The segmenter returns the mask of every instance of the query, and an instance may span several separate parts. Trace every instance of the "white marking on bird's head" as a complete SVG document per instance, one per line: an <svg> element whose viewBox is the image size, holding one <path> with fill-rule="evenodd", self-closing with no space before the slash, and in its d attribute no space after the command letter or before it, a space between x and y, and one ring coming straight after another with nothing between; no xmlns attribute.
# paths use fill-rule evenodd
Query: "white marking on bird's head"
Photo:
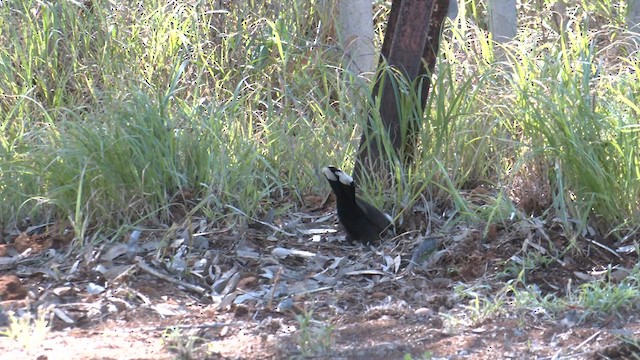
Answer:
<svg viewBox="0 0 640 360"><path fill-rule="evenodd" d="M337 170L335 173L341 183L347 185L353 185L354 181L352 177L340 170Z"/></svg>
<svg viewBox="0 0 640 360"><path fill-rule="evenodd" d="M338 181L345 185L352 186L354 185L354 181L352 177L345 173L341 170L333 166L323 167L322 171L326 177L330 181Z"/></svg>
<svg viewBox="0 0 640 360"><path fill-rule="evenodd" d="M321 169L327 179L330 181L338 181L338 178L334 173L331 168L332 168L336 169L333 167L325 167Z"/></svg>

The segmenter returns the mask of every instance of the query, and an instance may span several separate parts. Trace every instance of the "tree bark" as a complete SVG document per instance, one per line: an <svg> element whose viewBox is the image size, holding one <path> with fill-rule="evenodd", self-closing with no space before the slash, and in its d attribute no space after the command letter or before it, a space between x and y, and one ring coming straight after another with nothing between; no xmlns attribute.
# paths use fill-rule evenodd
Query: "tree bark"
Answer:
<svg viewBox="0 0 640 360"><path fill-rule="evenodd" d="M356 76L366 76L374 70L375 51L373 41L374 36L373 19L373 10L371 0L340 0L338 6L338 35L345 54L345 67Z"/></svg>
<svg viewBox="0 0 640 360"><path fill-rule="evenodd" d="M640 46L640 0L630 0L628 4L627 11L626 22L627 30L632 33L631 39L632 38L634 43L633 46L635 48L630 51L636 51Z"/></svg>
<svg viewBox="0 0 640 360"><path fill-rule="evenodd" d="M425 111L430 85L430 77L434 70L443 21L449 7L449 0L394 0L389 17L384 41L381 52L381 60L386 60L387 65L396 69L402 74L416 87L416 93L420 94L420 110ZM373 86L373 98L377 97L381 87L380 115L386 132L389 136L394 152L401 160L404 166L410 165L414 157L415 144L420 127L421 118L401 120L390 71L384 71ZM387 176L390 169L386 159L380 158L383 151L380 147L382 143L373 128L371 114L369 114L367 125L364 129L354 169L354 177L357 181L362 178L363 169L369 169L383 176ZM401 121L407 121L404 127ZM422 81L416 81L419 77Z"/></svg>
<svg viewBox="0 0 640 360"><path fill-rule="evenodd" d="M489 28L494 41L501 43L507 42L511 40L516 36L517 30L517 21L516 0L488 0L489 22Z"/></svg>

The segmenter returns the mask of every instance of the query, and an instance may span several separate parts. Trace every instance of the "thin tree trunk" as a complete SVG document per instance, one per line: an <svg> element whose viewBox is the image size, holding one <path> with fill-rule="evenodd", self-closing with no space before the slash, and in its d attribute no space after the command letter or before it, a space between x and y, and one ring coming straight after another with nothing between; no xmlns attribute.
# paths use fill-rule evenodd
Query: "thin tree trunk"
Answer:
<svg viewBox="0 0 640 360"><path fill-rule="evenodd" d="M517 21L516 0L488 0L489 22L489 28L494 41L501 43L507 42L511 40L516 36L517 30Z"/></svg>
<svg viewBox="0 0 640 360"><path fill-rule="evenodd" d="M373 23L373 10L371 0L340 0L338 6L338 30L339 38L345 54L345 67L356 76L369 76L374 70L375 51L373 41L374 34Z"/></svg>
<svg viewBox="0 0 640 360"><path fill-rule="evenodd" d="M629 0L627 11L626 22L627 29L632 33L632 37L634 49L629 49L633 51L637 50L640 46L640 0Z"/></svg>
<svg viewBox="0 0 640 360"><path fill-rule="evenodd" d="M397 69L412 83L422 87L415 90L421 94L421 110L425 109L430 86L430 77L435 67L435 61L438 50L442 26L449 6L449 0L393 0L381 53L381 58L386 59L387 64ZM384 128L390 138L394 151L406 167L413 161L415 144L420 127L421 118L400 120L398 105L390 74L385 73L374 83L373 96L377 96L382 83L380 113ZM385 176L388 174L389 166L381 156L384 150L380 148L379 136L373 128L371 115L363 132L354 170L354 177L357 181L361 178L364 167ZM419 77L423 77L421 82L415 82ZM407 121L405 127L400 121Z"/></svg>

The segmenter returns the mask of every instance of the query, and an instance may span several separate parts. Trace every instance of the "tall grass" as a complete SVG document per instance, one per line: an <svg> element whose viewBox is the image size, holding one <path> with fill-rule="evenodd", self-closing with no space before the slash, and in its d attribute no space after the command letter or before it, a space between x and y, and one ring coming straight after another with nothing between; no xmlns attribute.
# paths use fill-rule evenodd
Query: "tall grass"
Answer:
<svg viewBox="0 0 640 360"><path fill-rule="evenodd" d="M100 8L97 4L89 9L73 2L50 3L17 0L0 8L3 13L2 88L2 222L6 224L29 214L39 217L75 217L78 201L91 221L115 227L148 216L161 221L169 219L169 207L173 194L184 188L196 189L214 210L221 213L227 203L251 215L258 213L267 205L318 188L314 169L326 161L338 163L345 147L334 139L350 139L353 129L336 128L319 136L318 128L343 114L354 117L353 112L330 96L344 97L342 72L324 59L333 56L330 47L293 34L309 33L317 24L302 19L301 14L313 14L312 4L299 3L300 7L259 6L254 8L215 9L215 2L173 3L150 1L135 7Z"/></svg>
<svg viewBox="0 0 640 360"><path fill-rule="evenodd" d="M51 2L13 0L0 7L0 223L10 226L27 215L39 221L65 219L111 230L142 221L152 223L174 221L172 209L181 191L193 191L209 215L220 221L237 221L238 214L229 210L228 204L253 217L274 210L279 213L304 204L305 195L328 191L317 169L329 163L351 169L360 132L369 111L378 116L367 94L356 94L351 76L340 67L340 52L334 40L333 22L324 2L250 2L221 5L216 1L170 2L146 0L133 4L92 2L90 7L71 1ZM364 196L376 204L404 208L424 195L448 203L475 221L502 222L522 208L521 216L544 215L598 228L602 234L628 234L640 220L640 158L638 154L638 59L623 47L624 31L589 20L606 18L612 7L598 6L587 9L574 8L565 32L555 33L529 16L518 40L499 48L463 9L454 26L447 29L420 135L417 160L411 169L397 169L392 191L373 179L362 184ZM480 206L464 195L481 184L494 190ZM405 114L416 114L411 104L417 95L408 90L400 103ZM382 30L387 4L377 4L377 28Z"/></svg>

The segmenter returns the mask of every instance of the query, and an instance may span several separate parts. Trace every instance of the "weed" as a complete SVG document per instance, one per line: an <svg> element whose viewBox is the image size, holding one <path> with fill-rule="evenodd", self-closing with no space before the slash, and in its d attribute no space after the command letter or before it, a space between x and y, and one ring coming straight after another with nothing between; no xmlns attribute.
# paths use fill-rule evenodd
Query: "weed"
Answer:
<svg viewBox="0 0 640 360"><path fill-rule="evenodd" d="M433 358L433 354L429 351L425 351L420 357L416 358L415 358L410 354L405 354L403 357L404 360L429 360Z"/></svg>
<svg viewBox="0 0 640 360"><path fill-rule="evenodd" d="M53 314L43 308L39 308L35 317L30 313L28 312L20 316L10 312L7 314L9 321L8 328L0 333L2 335L10 338L17 342L19 346L26 350L40 346L45 340L49 332L51 318Z"/></svg>
<svg viewBox="0 0 640 360"><path fill-rule="evenodd" d="M163 334L162 338L164 345L171 349L176 353L177 359L186 360L196 359L201 357L197 354L196 347L197 343L203 340L196 336L184 334L180 329L172 328L167 328Z"/></svg>
<svg viewBox="0 0 640 360"><path fill-rule="evenodd" d="M303 357L304 358L313 356L326 355L330 353L333 342L333 327L313 319L313 312L312 310L296 316L296 318L299 324L298 337L298 346Z"/></svg>

